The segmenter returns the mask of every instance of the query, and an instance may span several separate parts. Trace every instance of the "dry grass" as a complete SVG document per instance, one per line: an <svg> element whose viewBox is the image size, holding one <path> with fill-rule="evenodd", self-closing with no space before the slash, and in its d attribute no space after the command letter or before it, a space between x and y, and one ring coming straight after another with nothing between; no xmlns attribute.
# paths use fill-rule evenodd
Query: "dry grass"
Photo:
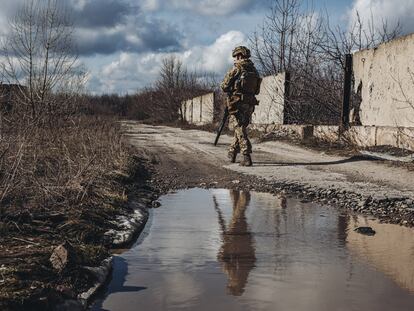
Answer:
<svg viewBox="0 0 414 311"><path fill-rule="evenodd" d="M52 270L48 260L54 246L69 240L78 251L80 265L95 265L109 253L104 233L113 226L110 221L116 215L129 213L129 208L127 204L128 183L132 178L139 163L132 156L131 147L124 142L119 124L114 119L81 116L64 121L60 120L51 125L45 126L22 125L14 123L3 127L0 146L0 308L3 301L21 301L29 297L50 297L58 285L64 284L78 292L89 285L84 273L79 274L76 269L58 275Z"/></svg>

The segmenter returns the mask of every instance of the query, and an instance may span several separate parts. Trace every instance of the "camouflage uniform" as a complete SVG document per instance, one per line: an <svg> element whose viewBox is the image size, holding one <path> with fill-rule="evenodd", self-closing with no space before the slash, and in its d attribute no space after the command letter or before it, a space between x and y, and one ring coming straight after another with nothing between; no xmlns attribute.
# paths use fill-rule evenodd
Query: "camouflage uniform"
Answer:
<svg viewBox="0 0 414 311"><path fill-rule="evenodd" d="M240 61L236 62L234 67L228 71L221 85L222 90L227 93L231 93L227 101L227 106L230 114L229 121L230 127L234 129L234 138L232 143L229 148L229 152L240 153L240 152L244 155L249 155L252 151L252 147L248 137L247 128L250 123L252 114L253 114L255 106L258 103L255 97L255 93L251 92L247 93L242 90L239 84L239 79L242 71L253 72L258 78L259 76L253 63L248 59L243 59Z"/></svg>

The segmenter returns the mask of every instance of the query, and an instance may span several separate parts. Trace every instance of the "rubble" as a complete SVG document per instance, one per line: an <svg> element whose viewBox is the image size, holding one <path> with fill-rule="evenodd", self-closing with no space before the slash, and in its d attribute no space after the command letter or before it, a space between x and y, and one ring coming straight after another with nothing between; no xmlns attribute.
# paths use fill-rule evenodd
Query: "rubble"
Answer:
<svg viewBox="0 0 414 311"><path fill-rule="evenodd" d="M75 263L76 259L76 255L75 251L73 247L70 243L66 241L66 242L54 248L49 260L53 268L59 272L62 272L67 266L72 265Z"/></svg>

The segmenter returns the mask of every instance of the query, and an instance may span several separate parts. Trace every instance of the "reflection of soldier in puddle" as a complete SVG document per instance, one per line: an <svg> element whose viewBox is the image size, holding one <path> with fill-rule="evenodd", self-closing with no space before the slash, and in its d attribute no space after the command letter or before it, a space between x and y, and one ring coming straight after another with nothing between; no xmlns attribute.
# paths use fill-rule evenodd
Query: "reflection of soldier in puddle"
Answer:
<svg viewBox="0 0 414 311"><path fill-rule="evenodd" d="M221 227L223 244L218 254L218 261L222 263L223 271L228 275L228 283L227 287L230 294L236 296L242 295L248 279L248 275L255 265L256 260L253 237L249 230L245 215L245 213L250 201L250 193L241 191L230 190L230 195L233 205L233 211L231 220L227 227L217 203L215 199L215 207L219 217L219 222Z"/></svg>

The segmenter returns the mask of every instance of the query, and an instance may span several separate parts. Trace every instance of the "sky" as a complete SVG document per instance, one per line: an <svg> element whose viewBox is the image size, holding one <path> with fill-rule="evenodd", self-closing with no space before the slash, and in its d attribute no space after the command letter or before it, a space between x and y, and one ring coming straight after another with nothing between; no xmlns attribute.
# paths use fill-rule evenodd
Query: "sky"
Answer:
<svg viewBox="0 0 414 311"><path fill-rule="evenodd" d="M75 29L75 41L80 60L89 71L87 89L90 93L97 94L109 93L130 94L151 84L156 80L162 59L174 53L189 69L221 75L232 65L231 50L238 45L248 45L248 38L262 22L269 10L271 0L62 0L72 10ZM414 32L414 0L400 0L396 6L396 0L313 0L315 10L326 10L332 20L346 26L352 19L354 10L358 10L363 19L375 16L376 21L387 20L391 24L399 20L405 33ZM0 37L8 34L8 20L13 17L19 5L28 0L0 0L2 7L0 13Z"/></svg>

